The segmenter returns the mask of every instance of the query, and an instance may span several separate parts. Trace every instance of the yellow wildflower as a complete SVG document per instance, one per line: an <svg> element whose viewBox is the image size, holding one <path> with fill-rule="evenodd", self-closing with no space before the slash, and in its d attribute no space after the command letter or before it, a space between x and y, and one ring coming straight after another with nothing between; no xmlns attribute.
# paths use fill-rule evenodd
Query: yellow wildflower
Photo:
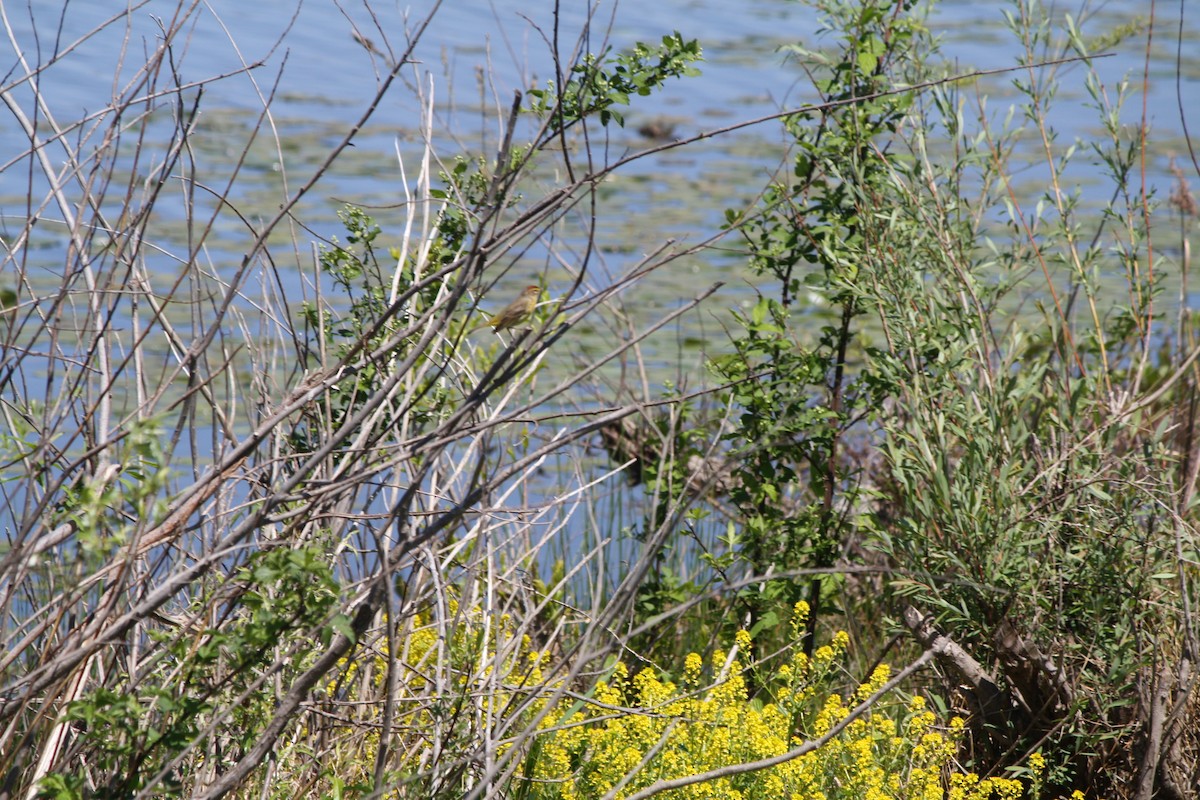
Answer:
<svg viewBox="0 0 1200 800"><path fill-rule="evenodd" d="M692 652L687 655L685 659L683 680L686 685L692 686L696 685L699 681L703 666L703 659L699 654Z"/></svg>
<svg viewBox="0 0 1200 800"><path fill-rule="evenodd" d="M860 702L864 701L885 685L890 677L890 667L886 664L880 664L874 670L868 681L859 686L855 693L855 701Z"/></svg>

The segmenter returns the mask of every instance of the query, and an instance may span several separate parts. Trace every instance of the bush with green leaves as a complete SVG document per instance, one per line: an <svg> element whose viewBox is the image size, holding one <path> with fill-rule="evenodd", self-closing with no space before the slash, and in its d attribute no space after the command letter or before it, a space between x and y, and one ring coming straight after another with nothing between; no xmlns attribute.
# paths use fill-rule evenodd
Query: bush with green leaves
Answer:
<svg viewBox="0 0 1200 800"><path fill-rule="evenodd" d="M1187 606L1199 587L1186 565L1195 553L1194 372L1190 364L1191 314L1162 314L1167 269L1186 272L1188 263L1167 264L1153 245L1151 222L1175 212L1134 191L1146 130L1118 124L1126 86L1111 97L1090 68L1086 39L1070 25L1059 37L1048 9L1020 0L1010 18L1032 72L1015 72L1024 130L967 124L961 82L936 82L935 47L906 1L819 2L842 46L833 53L795 48L828 106L787 120L796 144L792 175L768 189L760 216L747 222L731 212L750 245L751 265L776 280L780 293L744 315L736 352L715 362L720 375L730 381L735 423L727 433L744 474L729 496L742 513L746 568L761 576L807 566L877 571L881 578L817 579L809 589L816 621L822 595L837 612L865 620L884 612L921 645L940 630L963 649L941 660L945 678L930 690L968 719L971 763L985 771L1012 769L1039 747L1047 762L1046 791L1179 791L1190 763L1196 628ZM1058 145L1047 116L1059 69L1036 64L1076 56L1106 137L1087 146L1112 185L1111 201L1092 207L1066 188L1082 147ZM1017 139L1028 131L1042 142L1048 185L1032 202L1013 191Z"/></svg>

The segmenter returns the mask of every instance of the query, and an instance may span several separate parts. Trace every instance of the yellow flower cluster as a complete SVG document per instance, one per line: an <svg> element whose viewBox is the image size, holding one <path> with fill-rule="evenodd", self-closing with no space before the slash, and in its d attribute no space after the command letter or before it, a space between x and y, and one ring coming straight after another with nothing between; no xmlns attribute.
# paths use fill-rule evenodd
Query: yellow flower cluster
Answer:
<svg viewBox="0 0 1200 800"><path fill-rule="evenodd" d="M890 679L889 666L879 666L845 699L833 688L843 675L849 637L842 631L808 657L796 651L770 675L755 673L760 686L771 688L764 700L750 700L743 666L754 645L747 631L737 632L733 654L718 649L707 660L692 652L673 681L649 668L634 673L622 662L613 662L586 702L571 694L551 708L555 688L549 655L539 651L505 618L451 607L454 624L432 625L418 617L410 620L396 668L401 670L395 730L413 733L392 745L402 762L392 764L392 775L419 770L431 739L446 751L475 746L480 723L516 732L529 729L540 714L534 737L504 747L522 747L516 790L531 800L597 800L610 791L623 798L661 779L678 778L780 755L828 732ZM824 746L774 767L687 786L666 795L673 798L786 798L790 800L943 800L1015 800L1024 792L1020 782L963 773L953 761L962 720L942 725L920 696L905 700L886 697ZM345 664L338 679L324 687L330 715L347 720L341 731L324 729L336 741L330 765L331 781L369 783L372 764L360 754L374 751L385 689L386 660L380 655ZM798 633L803 630L807 605L798 603L791 622ZM1030 759L1030 777L1035 781L1045 766L1038 753ZM518 706L523 719L507 719Z"/></svg>
<svg viewBox="0 0 1200 800"><path fill-rule="evenodd" d="M529 636L519 635L509 615L486 614L478 608L465 608L450 596L445 607L445 623L432 622L432 614L416 614L406 620L393 668L398 670L392 751L405 754L403 763L394 764L393 774L412 773L439 748L444 752L465 751L478 745L478 726L530 725L541 706L525 707L519 719L511 719L513 712L532 693L549 692L559 684L544 677L550 654L535 649ZM352 660L343 659L319 698L325 712L315 716L310 724L320 727L320 734L334 741L325 772L332 785L371 785L373 760L363 755L375 753L386 699L388 667L385 647L380 643L359 651ZM554 721L544 719L538 728L548 728Z"/></svg>
<svg viewBox="0 0 1200 800"><path fill-rule="evenodd" d="M749 702L740 662L717 650L708 661L712 684L702 688L703 658L693 653L684 660L680 687L645 668L630 679L627 668L619 662L593 695L604 706L574 707L555 713L526 786L530 797L546 800L592 800L622 786L615 796L624 797L661 779L677 778L778 755L828 731L852 711L837 693L828 690L826 680L849 644L848 636L841 632L808 659L798 652L772 676L785 686L770 703ZM834 800L841 798L876 800L942 800L947 790L952 800L1017 800L1024 789L1019 781L964 774L954 766L956 740L964 725L957 719L942 731L920 696L908 700L878 704L823 747L775 767L684 787L664 796L675 798L787 798L791 800ZM887 665L878 667L852 695L856 704L879 690L891 677ZM734 638L740 653L750 653L750 637L744 630ZM795 610L793 625L800 629L808 609L802 602ZM948 787L943 781L943 771L950 774Z"/></svg>

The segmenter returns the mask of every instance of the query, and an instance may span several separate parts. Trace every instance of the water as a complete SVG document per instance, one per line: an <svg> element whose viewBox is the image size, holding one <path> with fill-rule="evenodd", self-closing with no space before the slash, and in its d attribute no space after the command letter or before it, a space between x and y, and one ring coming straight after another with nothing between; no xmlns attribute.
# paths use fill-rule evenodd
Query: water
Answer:
<svg viewBox="0 0 1200 800"><path fill-rule="evenodd" d="M193 12L175 54L183 83L207 81L196 140L199 177L223 186L263 104L259 96L274 92L273 114L280 148L262 136L251 147L239 188L250 217L270 215L286 191L300 185L373 98L384 63L350 38L355 29L382 48L387 41L398 53L433 5L429 0L403 7L354 5L278 0L251 4L217 0ZM673 0L661 3L602 4L588 26L584 2L563 3L558 38L568 50L586 30L587 49L624 48L677 29L704 44L703 77L673 82L651 98L637 98L624 129L612 127L598 146L609 159L650 144L636 129L657 118L674 125L674 136L686 136L812 101L808 80L776 52L785 43L818 44L816 17L809 7L784 0L723 3L712 0ZM462 150L492 153L500 123L492 107L508 105L514 90L543 84L554 69L545 39L553 30L552 4L463 0L442 4L414 52L421 65L403 76L408 84L432 85L438 104L439 154L448 159ZM725 207L748 201L781 161L784 143L777 123L768 123L639 162L614 180L613 205L631 213L601 216L600 247L613 255L611 270L669 237L694 242L717 230ZM415 155L420 111L409 88L397 86L381 103L376 115L297 212L320 233L333 233L332 214L345 200L375 206L384 222L399 221L400 176L394 148ZM143 52L177 13L172 2L147 0L124 19L84 41L41 76L40 89L60 122L99 110L120 86L136 77ZM1150 178L1161 182L1170 155L1183 155L1181 114L1173 82L1179 4L1123 0L1101 3L1089 30L1099 33L1156 11L1147 103L1157 142ZM1021 52L1001 20L1010 3L951 0L938 5L929 26L944 33L943 54L963 69L1009 67ZM13 36L0 51L11 68L18 48L30 59L44 62L114 14L106 4L39 2L3 5ZM29 146L10 113L1 128L0 210L6 231L23 218L28 161L9 161ZM1094 114L1083 113L1082 68L1065 66L1055 122L1065 139L1095 134ZM1199 59L1197 21L1184 18L1182 83L1183 115L1193 130L1200 130ZM1110 88L1125 74L1140 82L1146 37L1136 36L1111 49L1115 56L1097 63ZM696 271L726 274L737 262L715 254L698 259ZM998 114L1012 75L985 80ZM29 93L21 87L11 93L30 114ZM1136 102L1125 109L1123 118L1133 123L1142 111ZM228 256L236 256L242 241L235 234ZM652 282L653 295L673 281Z"/></svg>
<svg viewBox="0 0 1200 800"><path fill-rule="evenodd" d="M252 3L217 0L190 8L172 55L188 101L203 92L191 149L167 181L150 229L155 241L147 262L165 277L186 269L198 230L185 227L186 202L195 201L200 221L212 220L213 232L194 257L215 278L232 276L258 227L311 177L375 97L386 60L353 40L354 32L397 54L434 6L429 0L404 6L280 0ZM395 242L405 220L399 150L411 184L418 168L421 116L416 87L436 97L435 139L438 156L448 161L460 153L493 155L512 92L543 85L555 68L547 42L556 24L551 3L463 0L444 3L430 21L414 53L418 63L380 102L377 111L293 212L295 221L271 241L286 307L294 311L312 292L312 241L343 234L334 214L346 201L367 207ZM662 3L601 4L589 22L586 3L564 3L557 22L561 46L569 51L581 37L589 51L655 41L674 29L703 43L702 76L672 82L650 98L636 98L625 127L593 128L593 152L608 162L657 143L638 133L644 123L659 121L681 138L801 106L815 99L806 76L778 52L786 44L822 45L817 18L809 7L785 0L671 0ZM588 287L601 287L668 240L695 247L719 231L726 208L746 207L787 157L780 124L767 122L636 161L612 177L599 193ZM37 76L45 106L37 123L43 139L52 134L46 111L60 126L102 110L118 93L138 96L172 87L137 85L145 55L180 12L168 0L143 0L126 17L106 4L38 0L27 5L0 1L11 33L1 50L10 97L31 121L36 116L28 84L14 85L18 55L48 66ZM1188 166L1182 126L1200 131L1200 29L1195 18L1182 19L1182 45L1175 41L1182 4L1108 0L1086 24L1097 35L1155 13L1148 65L1144 34L1116 44L1097 66L1109 89L1126 76L1139 85L1144 67L1151 78L1145 100L1154 135L1147 174L1150 187L1165 197L1172 155ZM635 327L653 322L719 279L727 284L703 306L649 341L644 353L656 381L698 379L703 352L725 349L728 308L750 302L755 291L736 240L726 240L652 273L624 298ZM31 241L7 256L0 282L24 262L33 281L55 286L67 260L61 208L47 198L48 183L28 155L29 143L14 112L4 108L0 136L0 230L7 250L28 215L42 218ZM962 71L1011 67L1021 55L1020 44L1004 29L1002 13L1011 3L946 0L930 16L929 27L942 35L942 54ZM1096 114L1088 108L1081 64L1054 68L1062 84L1051 119L1063 141L1096 136ZM542 277L554 297L569 285L569 271L538 241L510 267L499 295ZM121 166L149 175L177 121L160 109L138 162L131 141L122 148ZM562 349L566 364L611 350L614 331L600 324L580 327ZM579 263L589 222L585 212L559 226L554 244L568 266ZM994 123L1015 99L1012 73L982 78ZM1100 170L1083 157L1071 177L1092 198L1100 194ZM67 146L89 153L103 131L86 124L65 131ZM1040 171L1018 175L1031 202L1045 190ZM1137 123L1143 110L1138 95L1120 113L1125 124ZM44 148L52 169L64 164L62 143L51 141ZM178 175L186 167L202 187L191 199ZM215 202L236 171L231 208ZM272 97L270 123L254 134L267 96ZM540 186L550 190L564 176L543 172ZM66 198L77 205L80 191L67 179ZM1178 47L1182 63L1178 88L1173 78ZM115 220L122 196L105 209Z"/></svg>
<svg viewBox="0 0 1200 800"><path fill-rule="evenodd" d="M214 232L197 258L213 276L227 278L236 269L256 227L307 181L373 100L386 64L352 39L353 31L397 52L433 5L427 0L407 5L336 5L328 0L213 0L193 7L173 55L188 101L203 93L191 149L167 182L150 230L155 238L147 262L166 279L184 269L195 233L184 226L188 185L176 177L185 166L205 188L194 194L201 221L213 218ZM272 246L290 311L311 294L312 241L341 233L335 213L346 202L367 206L395 240L403 224L403 182L395 151L402 153L410 182L417 171L421 112L414 88L435 93L438 155L493 153L502 122L494 107L507 108L514 91L542 85L555 71L546 41L554 26L551 3L461 0L443 4L415 50L419 66L408 71L324 177L294 209L296 224L282 229ZM586 49L623 48L676 30L703 43L706 58L699 78L672 82L652 97L636 99L625 128L610 126L592 146L608 161L654 144L637 131L645 122L663 121L681 138L803 105L815 99L806 77L777 52L785 44L820 45L816 18L808 7L784 0L667 0L600 6L586 37ZM612 179L600 193L591 285L601 286L670 238L688 247L718 231L725 209L747 205L787 156L779 123L768 122L635 162ZM121 8L116 3L0 2L10 34L0 45L0 83L29 120L37 119L28 85L11 85L22 70L17 55L48 66L37 77L45 106L36 122L43 140L54 133L46 112L61 126L100 111L118 94L166 91L171 86L137 87L143 57L178 12L168 0L139 2L128 16L89 35ZM727 285L700 310L649 342L645 354L655 389L668 378L687 389L699 382L703 352L724 349L727 308L749 301L754 293L735 242L726 242L653 273L625 298L635 327L652 322L718 279ZM46 198L49 183L29 157L30 144L16 112L0 107L0 231L6 260L0 268L0 289L10 286L18 264L24 264L34 291L55 285L69 260L61 220L81 194L68 176L65 210ZM1157 28L1149 53L1146 107L1155 135L1147 172L1149 184L1165 196L1172 154L1189 170L1182 129L1200 130L1200 30L1194 17L1183 20L1180 84L1175 86L1175 18L1183 4L1114 0L1099 4L1094 30L1102 32L1154 11ZM1001 22L1007 2L947 0L931 15L930 28L944 32L943 54L963 71L1011 67L1021 51ZM1081 66L1059 67L1062 86L1052 118L1063 141L1096 136L1096 116L1087 106ZM1147 39L1137 35L1115 46L1097 68L1110 88L1126 76L1140 84ZM539 245L514 265L507 285L521 286L544 274L552 295L567 286L567 274ZM123 148L121 167L151 175L177 120L159 110L140 160ZM620 332L598 325L579 328L561 349L565 362L609 351ZM559 39L568 50L587 27L586 3L563 3ZM995 121L1014 98L1012 74L981 79ZM637 524L617 488L597 537ZM87 154L100 145L101 131L86 123L65 131L66 144ZM563 225L556 243L570 259L582 250L584 220ZM36 214L41 220L30 242L12 251L25 219ZM238 213L213 201L237 171L232 199ZM44 149L51 169L62 169L62 144L51 140ZM1124 123L1137 123L1143 110L1138 96L1121 111ZM1072 178L1087 187L1100 173L1084 162ZM272 96L270 123L254 134L266 96ZM1023 176L1033 198L1044 190L1032 173ZM174 362L164 346L157 352L167 370ZM184 330L196 320L186 313L175 321ZM562 176L542 175L547 187ZM631 365L629 383L641 380ZM571 465L550 471L571 475ZM119 214L119 197L107 213ZM609 402L600 389L595 404Z"/></svg>

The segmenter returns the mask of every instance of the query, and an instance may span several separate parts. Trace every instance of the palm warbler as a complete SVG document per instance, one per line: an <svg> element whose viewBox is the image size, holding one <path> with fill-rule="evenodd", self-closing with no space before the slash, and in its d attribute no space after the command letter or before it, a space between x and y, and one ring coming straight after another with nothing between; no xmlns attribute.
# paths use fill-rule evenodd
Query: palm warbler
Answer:
<svg viewBox="0 0 1200 800"><path fill-rule="evenodd" d="M537 304L540 297L541 289L536 285L529 285L523 290L520 296L501 311L492 317L487 323L496 331L504 330L516 326L525 320L531 315Z"/></svg>

